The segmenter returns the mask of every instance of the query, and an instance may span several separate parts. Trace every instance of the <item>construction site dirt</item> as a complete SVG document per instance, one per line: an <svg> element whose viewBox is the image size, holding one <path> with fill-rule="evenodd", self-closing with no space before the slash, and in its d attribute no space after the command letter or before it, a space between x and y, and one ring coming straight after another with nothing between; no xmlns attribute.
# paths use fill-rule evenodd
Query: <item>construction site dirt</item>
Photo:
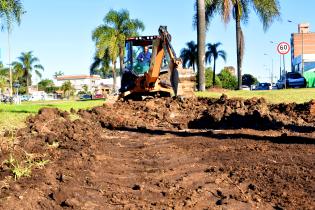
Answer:
<svg viewBox="0 0 315 210"><path fill-rule="evenodd" d="M269 104L263 98L241 99L229 99L224 95L218 99L174 99L170 98L141 101L122 101L87 110L73 110L69 113L50 108L42 108L38 114L27 119L26 127L15 132L9 131L4 134L2 143L0 157L1 164L0 173L0 209L315 209L315 100L302 104ZM46 161L44 166L32 167L31 175L15 179L8 162L11 156L18 162L27 159Z"/></svg>

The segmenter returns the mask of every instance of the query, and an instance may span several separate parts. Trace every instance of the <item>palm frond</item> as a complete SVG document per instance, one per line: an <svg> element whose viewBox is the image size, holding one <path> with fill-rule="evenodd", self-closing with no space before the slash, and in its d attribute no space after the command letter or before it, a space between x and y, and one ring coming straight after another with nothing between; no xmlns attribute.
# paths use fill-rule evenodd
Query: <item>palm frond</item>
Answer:
<svg viewBox="0 0 315 210"><path fill-rule="evenodd" d="M275 20L280 18L280 6L278 0L253 0L253 4L255 12L256 12L263 24L263 28L265 32L269 27L271 23Z"/></svg>
<svg viewBox="0 0 315 210"><path fill-rule="evenodd" d="M42 75L40 71L36 70L35 71L36 75L40 78L42 78Z"/></svg>
<svg viewBox="0 0 315 210"><path fill-rule="evenodd" d="M186 42L187 48L183 48L180 53L180 58L182 59L184 68L193 66L197 59L197 45L194 41Z"/></svg>
<svg viewBox="0 0 315 210"><path fill-rule="evenodd" d="M223 20L225 24L229 23L230 19L231 10L232 6L231 4L232 4L231 0L222 0L221 5L221 6L220 10L222 14L221 15Z"/></svg>

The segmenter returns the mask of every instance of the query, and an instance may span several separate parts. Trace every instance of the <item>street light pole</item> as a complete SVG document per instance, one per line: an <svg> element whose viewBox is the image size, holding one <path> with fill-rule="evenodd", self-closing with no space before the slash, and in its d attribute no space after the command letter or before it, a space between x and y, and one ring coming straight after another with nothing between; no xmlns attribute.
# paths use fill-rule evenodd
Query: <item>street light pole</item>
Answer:
<svg viewBox="0 0 315 210"><path fill-rule="evenodd" d="M270 56L271 60L271 76L270 74L271 79L270 80L272 85L273 81L273 57L268 54L264 53L265 56Z"/></svg>
<svg viewBox="0 0 315 210"><path fill-rule="evenodd" d="M279 77L280 79L282 75L281 66L281 55L280 53L279 60L279 73L280 73ZM275 45L276 46L279 44L273 41L270 41L270 43Z"/></svg>

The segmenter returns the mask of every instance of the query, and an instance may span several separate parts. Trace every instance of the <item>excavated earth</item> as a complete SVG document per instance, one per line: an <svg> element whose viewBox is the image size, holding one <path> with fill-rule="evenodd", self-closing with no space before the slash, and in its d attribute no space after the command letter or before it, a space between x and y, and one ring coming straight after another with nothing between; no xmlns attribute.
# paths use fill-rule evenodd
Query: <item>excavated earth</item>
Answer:
<svg viewBox="0 0 315 210"><path fill-rule="evenodd" d="M108 104L88 110L73 110L69 113L49 108L42 108L37 115L28 118L26 127L15 132L7 132L2 138L0 158L0 209L279 209L315 209L315 100L302 104L268 104L263 98L241 99L228 99L224 95L219 99L153 99L145 101L127 101ZM32 167L31 176L15 179L7 161L11 156L20 162L32 156L32 160L47 161L44 167Z"/></svg>

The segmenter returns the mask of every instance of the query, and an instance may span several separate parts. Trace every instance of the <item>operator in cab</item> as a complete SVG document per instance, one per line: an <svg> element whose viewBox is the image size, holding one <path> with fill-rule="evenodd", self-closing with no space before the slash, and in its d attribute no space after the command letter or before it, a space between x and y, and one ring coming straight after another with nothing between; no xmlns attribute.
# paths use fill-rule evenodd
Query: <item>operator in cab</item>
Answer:
<svg viewBox="0 0 315 210"><path fill-rule="evenodd" d="M143 51L140 52L136 58L136 62L134 62L132 69L132 70L127 68L123 69L120 92L129 90L130 89L134 88L135 84L135 78L142 75L149 70L151 58L151 54L149 51L149 46L143 46Z"/></svg>
<svg viewBox="0 0 315 210"><path fill-rule="evenodd" d="M150 63L151 57L151 53L149 52L149 48L148 46L144 46L143 51L139 54L137 58L139 62L149 65Z"/></svg>

